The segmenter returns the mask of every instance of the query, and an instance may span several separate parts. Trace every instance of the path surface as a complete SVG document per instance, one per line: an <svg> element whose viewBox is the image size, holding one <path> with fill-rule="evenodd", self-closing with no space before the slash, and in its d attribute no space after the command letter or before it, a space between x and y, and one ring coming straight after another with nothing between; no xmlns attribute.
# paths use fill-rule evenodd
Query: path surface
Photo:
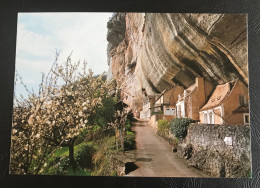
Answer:
<svg viewBox="0 0 260 188"><path fill-rule="evenodd" d="M206 175L200 171L186 165L184 159L179 158L175 153L171 152L171 148L162 138L155 134L152 128L148 126L146 121L139 121L135 123L134 129L136 132L136 142L137 148L136 153L136 157L138 169L129 173L127 176L135 176L170 177L206 177Z"/></svg>

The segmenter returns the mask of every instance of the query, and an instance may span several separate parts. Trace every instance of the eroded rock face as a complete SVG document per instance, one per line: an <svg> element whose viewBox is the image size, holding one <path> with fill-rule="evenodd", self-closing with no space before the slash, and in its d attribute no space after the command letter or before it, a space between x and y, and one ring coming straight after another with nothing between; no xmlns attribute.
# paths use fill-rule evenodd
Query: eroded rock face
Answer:
<svg viewBox="0 0 260 188"><path fill-rule="evenodd" d="M144 94L151 95L161 93L164 89L168 89L177 84L187 87L195 82L195 77L201 76L215 85L225 83L238 77L248 85L247 32L246 16L238 14L181 14L159 13L117 13L108 23L108 50L109 76L115 78L121 86L123 100L135 110L139 111Z"/></svg>

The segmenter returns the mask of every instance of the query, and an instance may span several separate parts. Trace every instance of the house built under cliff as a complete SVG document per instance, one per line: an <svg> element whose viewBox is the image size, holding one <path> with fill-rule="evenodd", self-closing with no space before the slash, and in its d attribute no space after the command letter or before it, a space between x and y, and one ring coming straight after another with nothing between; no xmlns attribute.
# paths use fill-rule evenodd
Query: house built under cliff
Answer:
<svg viewBox="0 0 260 188"><path fill-rule="evenodd" d="M122 95L123 99L136 114L146 118L151 115L152 111L162 110L164 114L174 114L174 110L177 117L188 117L202 122L199 111L207 102L215 87L239 79L248 87L247 18L246 14L213 14L173 13L116 13L109 21L107 25L108 29L107 35L108 45L107 51L110 77L115 78L122 89ZM166 101L161 101L165 96L160 94L177 85L181 86L186 89L180 96L175 105L168 105ZM144 100L143 89L149 97L150 96L161 96L154 108L151 103ZM246 107L240 107L234 111L233 115L242 111L247 111ZM245 120L249 117L245 115Z"/></svg>
<svg viewBox="0 0 260 188"><path fill-rule="evenodd" d="M198 122L199 122L199 111L201 107L205 104L211 93L213 89L213 85L202 77L197 77L194 84L188 88L184 90L183 94L178 95L178 100L176 104L177 112L177 117L180 118L190 118Z"/></svg>
<svg viewBox="0 0 260 188"><path fill-rule="evenodd" d="M174 118L190 118L194 120L199 123L206 124L227 124L231 125L244 124L249 124L249 107L248 88L243 82L238 79L224 84L218 85L215 87L203 78L201 77L197 77L195 83L195 84L184 90L182 86L176 86L170 89L165 91L155 99L156 97L151 96L147 97L143 104L143 108L140 114L140 119L149 119L154 111L156 113L160 112L161 116L160 117L165 119L170 120Z"/></svg>
<svg viewBox="0 0 260 188"><path fill-rule="evenodd" d="M237 80L220 85L217 86L212 95L205 105L200 109L200 122L206 124L227 124L231 125L242 124L249 124L250 119L249 118L249 95L247 86L244 83L237 79Z"/></svg>

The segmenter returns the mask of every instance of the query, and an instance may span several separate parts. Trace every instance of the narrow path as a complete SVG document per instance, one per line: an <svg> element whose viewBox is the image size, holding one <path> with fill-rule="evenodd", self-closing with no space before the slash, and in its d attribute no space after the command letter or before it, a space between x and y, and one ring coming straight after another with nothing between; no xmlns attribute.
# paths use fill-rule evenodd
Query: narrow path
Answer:
<svg viewBox="0 0 260 188"><path fill-rule="evenodd" d="M206 175L202 172L186 165L184 160L177 156L175 153L171 152L171 148L162 138L155 134L151 127L147 125L147 121L139 121L135 123L134 129L136 132L136 143L137 147L136 154L136 158L138 169L129 173L127 176L139 176L162 177L206 177Z"/></svg>

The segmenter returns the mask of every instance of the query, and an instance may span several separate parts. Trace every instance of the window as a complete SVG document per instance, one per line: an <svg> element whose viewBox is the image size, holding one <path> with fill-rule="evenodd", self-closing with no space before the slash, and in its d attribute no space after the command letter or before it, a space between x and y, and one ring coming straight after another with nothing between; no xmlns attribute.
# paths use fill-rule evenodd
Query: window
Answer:
<svg viewBox="0 0 260 188"><path fill-rule="evenodd" d="M207 124L208 120L207 122L208 117L207 119L207 113L202 114L204 115L203 118L203 123Z"/></svg>
<svg viewBox="0 0 260 188"><path fill-rule="evenodd" d="M239 95L239 102L240 106L243 106L247 104L246 100L246 96L242 95Z"/></svg>
<svg viewBox="0 0 260 188"><path fill-rule="evenodd" d="M181 106L181 117L184 118L185 118L185 106L184 101L182 101Z"/></svg>
<svg viewBox="0 0 260 188"><path fill-rule="evenodd" d="M249 124L250 122L250 118L248 113L244 113L244 122L245 124Z"/></svg>
<svg viewBox="0 0 260 188"><path fill-rule="evenodd" d="M180 105L177 105L177 118L180 118L181 116L181 110Z"/></svg>
<svg viewBox="0 0 260 188"><path fill-rule="evenodd" d="M175 109L173 108L165 108L165 115L175 115Z"/></svg>
<svg viewBox="0 0 260 188"><path fill-rule="evenodd" d="M209 122L209 124L214 124L213 114L210 110L210 112L208 112Z"/></svg>
<svg viewBox="0 0 260 188"><path fill-rule="evenodd" d="M204 111L203 114L203 123L206 124L214 124L214 118L213 111L211 110L207 111Z"/></svg>

